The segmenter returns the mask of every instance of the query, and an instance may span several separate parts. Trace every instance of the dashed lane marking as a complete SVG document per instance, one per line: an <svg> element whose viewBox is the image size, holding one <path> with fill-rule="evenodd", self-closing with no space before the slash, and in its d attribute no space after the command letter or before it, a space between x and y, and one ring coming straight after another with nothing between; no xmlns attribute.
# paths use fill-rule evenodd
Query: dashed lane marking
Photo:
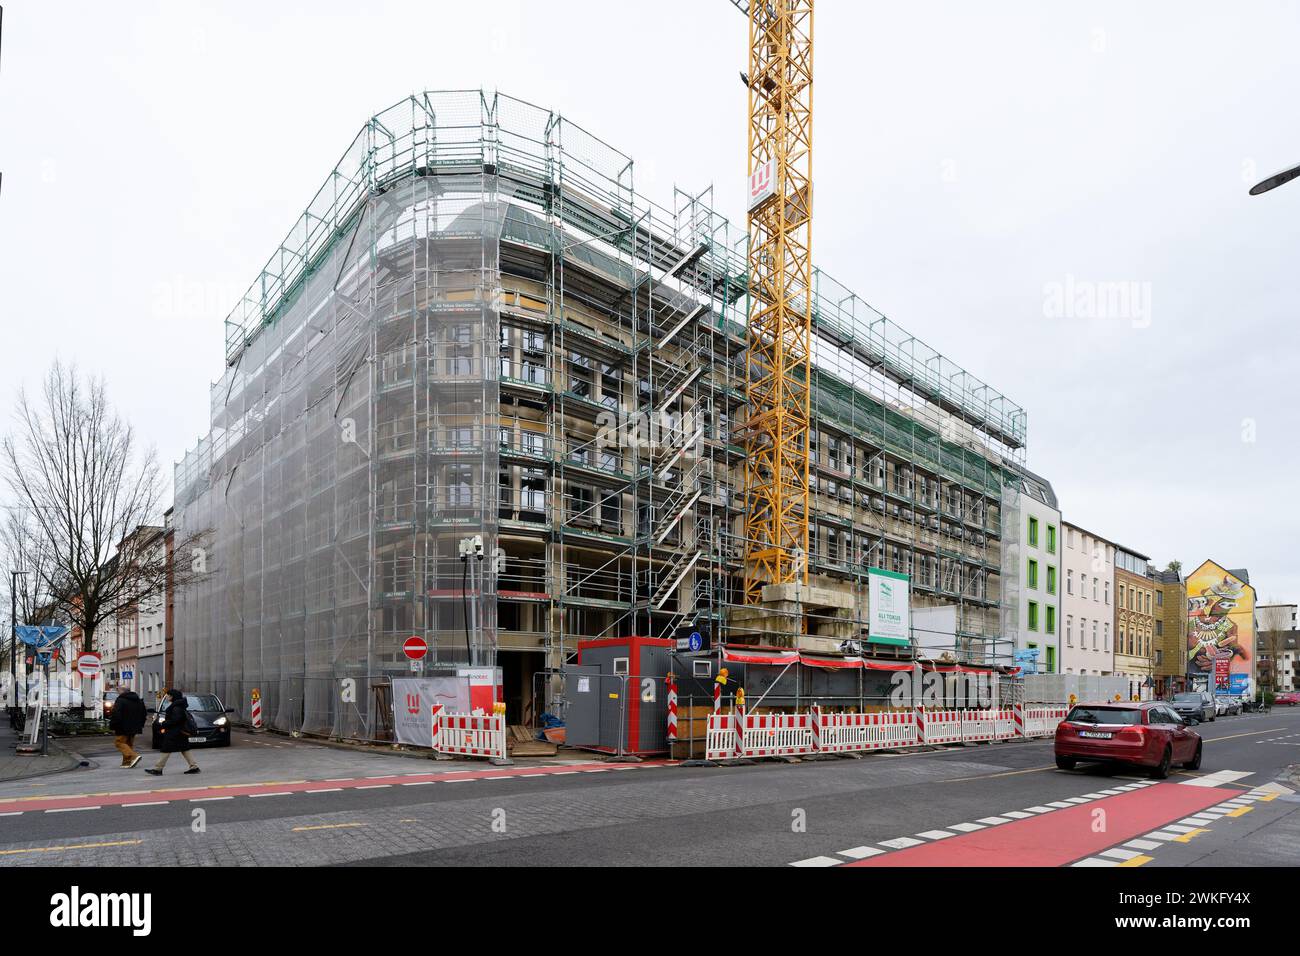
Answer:
<svg viewBox="0 0 1300 956"><path fill-rule="evenodd" d="M316 825L293 827L291 832L299 832L306 831L364 827L365 823L355 822L347 823Z"/></svg>
<svg viewBox="0 0 1300 956"><path fill-rule="evenodd" d="M126 840L122 841L112 841L44 847L10 849L0 850L0 855L13 855L58 852L70 850L90 849L123 846L138 845L142 844L143 840Z"/></svg>

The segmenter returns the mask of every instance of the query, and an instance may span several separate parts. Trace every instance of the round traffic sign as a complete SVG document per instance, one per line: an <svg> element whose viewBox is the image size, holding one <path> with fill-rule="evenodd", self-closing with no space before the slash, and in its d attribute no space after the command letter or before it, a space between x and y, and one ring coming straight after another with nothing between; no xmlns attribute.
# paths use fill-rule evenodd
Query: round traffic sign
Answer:
<svg viewBox="0 0 1300 956"><path fill-rule="evenodd" d="M403 652L410 660L415 661L421 660L427 654L428 646L425 640L418 636L412 636L405 641L403 645Z"/></svg>
<svg viewBox="0 0 1300 956"><path fill-rule="evenodd" d="M84 652L77 657L77 671L84 677L93 677L98 675L101 671L101 658L99 654L92 652Z"/></svg>

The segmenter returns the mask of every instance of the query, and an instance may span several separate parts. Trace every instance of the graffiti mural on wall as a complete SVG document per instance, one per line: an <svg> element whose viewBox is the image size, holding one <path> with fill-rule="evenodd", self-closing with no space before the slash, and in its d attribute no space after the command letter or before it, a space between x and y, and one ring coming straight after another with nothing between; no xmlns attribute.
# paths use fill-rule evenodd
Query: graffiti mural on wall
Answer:
<svg viewBox="0 0 1300 956"><path fill-rule="evenodd" d="M1240 695L1249 691L1253 665L1255 595L1252 587L1214 562L1206 561L1187 579L1188 623L1188 676L1208 678L1208 686L1220 694Z"/></svg>

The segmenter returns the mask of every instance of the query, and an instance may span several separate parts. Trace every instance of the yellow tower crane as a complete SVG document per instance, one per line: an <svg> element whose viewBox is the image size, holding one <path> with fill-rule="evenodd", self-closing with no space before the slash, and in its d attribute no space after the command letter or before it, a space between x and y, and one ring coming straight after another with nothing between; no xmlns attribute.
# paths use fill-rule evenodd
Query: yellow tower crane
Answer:
<svg viewBox="0 0 1300 956"><path fill-rule="evenodd" d="M764 585L806 582L809 545L809 491L812 289L811 231L812 185L813 0L731 0L749 19L748 105L749 243L748 259L750 304L746 386L745 587L746 604L761 604Z"/></svg>

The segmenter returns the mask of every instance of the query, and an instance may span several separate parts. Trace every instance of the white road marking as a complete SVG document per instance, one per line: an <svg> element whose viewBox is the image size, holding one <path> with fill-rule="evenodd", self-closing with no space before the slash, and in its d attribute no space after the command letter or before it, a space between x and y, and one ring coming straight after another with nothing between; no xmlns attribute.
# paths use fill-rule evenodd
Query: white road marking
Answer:
<svg viewBox="0 0 1300 956"><path fill-rule="evenodd" d="M947 829L956 830L962 832L971 832L985 828L983 825L976 823L961 823L951 826Z"/></svg>
<svg viewBox="0 0 1300 956"><path fill-rule="evenodd" d="M955 834L946 830L931 830L918 833L916 836L931 840L939 840L955 836Z"/></svg>
<svg viewBox="0 0 1300 956"><path fill-rule="evenodd" d="M1144 851L1155 849L1159 847L1160 843L1155 841L1140 839L1134 839L1123 844L1124 847L1132 848L1137 850Z"/></svg>
<svg viewBox="0 0 1300 956"><path fill-rule="evenodd" d="M861 846L845 850L838 851L839 855L854 859L863 859L882 854L886 851L875 847L867 846Z"/></svg>
<svg viewBox="0 0 1300 956"><path fill-rule="evenodd" d="M1088 857L1071 865L1075 867L1111 867L1118 866L1119 861L1103 859L1095 857Z"/></svg>
<svg viewBox="0 0 1300 956"><path fill-rule="evenodd" d="M1199 828L1194 825L1168 824L1161 829L1181 834L1185 834Z"/></svg>
<svg viewBox="0 0 1300 956"><path fill-rule="evenodd" d="M375 785L367 785L354 787L357 790L366 790L375 789L390 788L392 784L379 784Z"/></svg>
<svg viewBox="0 0 1300 956"><path fill-rule="evenodd" d="M880 845L889 847L892 849L903 849L914 846L921 845L923 841L907 837L902 837L889 840L880 841Z"/></svg>
<svg viewBox="0 0 1300 956"><path fill-rule="evenodd" d="M203 798L191 798L188 802L207 802L223 800L234 800L234 795L225 795L223 796L215 796Z"/></svg>
<svg viewBox="0 0 1300 956"><path fill-rule="evenodd" d="M1143 839L1158 841L1169 841L1177 839L1181 834L1176 832L1172 832L1167 830L1154 831L1145 835Z"/></svg>
<svg viewBox="0 0 1300 956"><path fill-rule="evenodd" d="M1026 808L1026 812L1039 814L1049 812L1054 808L1047 806L1034 806L1032 807Z"/></svg>
<svg viewBox="0 0 1300 956"><path fill-rule="evenodd" d="M977 822L987 825L993 826L1006 823L1011 821L1007 817L991 816L992 817L979 818Z"/></svg>
<svg viewBox="0 0 1300 956"><path fill-rule="evenodd" d="M1068 808L1073 805L1069 802L1063 801L1058 801L1047 804L1047 806L1054 808Z"/></svg>
<svg viewBox="0 0 1300 956"><path fill-rule="evenodd" d="M794 862L789 865L799 867L828 867L840 865L843 861L827 856L820 856Z"/></svg>
<svg viewBox="0 0 1300 956"><path fill-rule="evenodd" d="M255 793L247 794L251 798L272 797L279 796L292 795L293 792L289 791L278 791L276 792Z"/></svg>
<svg viewBox="0 0 1300 956"><path fill-rule="evenodd" d="M1142 854L1134 850L1127 850L1120 848L1114 848L1100 852L1100 856L1116 859L1122 861L1127 861Z"/></svg>
<svg viewBox="0 0 1300 956"><path fill-rule="evenodd" d="M1254 774L1250 772L1223 770L1204 776L1181 782L1180 785L1207 787L1214 787L1234 782Z"/></svg>
<svg viewBox="0 0 1300 956"><path fill-rule="evenodd" d="M1033 816L1033 814L1025 811L1009 811L1001 815L1012 819L1024 819Z"/></svg>
<svg viewBox="0 0 1300 956"><path fill-rule="evenodd" d="M43 812L48 813L52 813L69 812L89 810L97 810L103 808L100 806L87 806L85 807L72 807L48 809Z"/></svg>

